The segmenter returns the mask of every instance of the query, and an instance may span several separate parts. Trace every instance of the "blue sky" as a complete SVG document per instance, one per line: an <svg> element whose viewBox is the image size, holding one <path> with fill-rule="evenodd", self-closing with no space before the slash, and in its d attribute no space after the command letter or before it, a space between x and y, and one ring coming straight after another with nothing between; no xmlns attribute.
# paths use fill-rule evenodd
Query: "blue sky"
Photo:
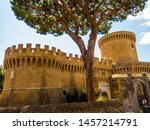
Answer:
<svg viewBox="0 0 150 130"><path fill-rule="evenodd" d="M77 46L68 35L64 35L60 37L55 37L51 35L41 35L36 33L36 31L28 26L22 21L17 20L16 17L11 9L11 6L9 2L11 0L0 0L0 65L3 64L4 55L6 47L11 47L12 45L16 45L20 43L24 43L24 48L26 43L30 43L34 44L32 46L34 47L36 43L40 43L43 48L45 44L50 46L51 47L53 46L67 53L80 54L79 50ZM150 8L150 0L148 0L146 7L142 13L140 13L135 17L133 17L129 16L128 19L122 22L114 23L113 26L109 32L120 31L124 30L127 31L131 31L135 33L137 39L136 43L139 59L141 61L150 61L150 14L149 16ZM100 57L100 51L98 45L98 43L96 43L95 53L95 57ZM88 41L88 36L85 36L84 39L85 42ZM103 36L102 35L98 35L98 39Z"/></svg>

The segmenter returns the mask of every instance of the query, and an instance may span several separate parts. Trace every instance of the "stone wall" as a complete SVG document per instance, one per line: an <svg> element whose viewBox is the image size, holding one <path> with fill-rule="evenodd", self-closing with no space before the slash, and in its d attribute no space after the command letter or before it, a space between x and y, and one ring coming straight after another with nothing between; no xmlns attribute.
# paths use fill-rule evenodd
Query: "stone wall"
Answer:
<svg viewBox="0 0 150 130"><path fill-rule="evenodd" d="M0 105L3 106L8 105L6 106L24 105L37 104L56 103L60 103L64 102L62 95L62 91L65 90L85 87L85 70L83 64L82 58L77 55L74 56L71 54L68 55L60 50L53 47L50 50L48 45L46 45L42 49L39 44L36 44L35 48L32 47L31 44L27 44L25 49L22 44L18 44L18 48L14 45L6 49L4 63L5 73L4 88L1 96L0 97ZM96 86L98 86L98 81L106 81L106 80L111 72L112 62L102 58L100 62L98 58L94 58L94 67L93 65L95 81ZM43 97L43 101L39 102L39 98L41 100ZM46 97L40 92L45 93Z"/></svg>
<svg viewBox="0 0 150 130"><path fill-rule="evenodd" d="M4 62L5 76L3 91L0 97L0 106L10 106L21 105L19 106L34 104L62 103L66 101L65 100L62 94L62 91L76 88L80 89L86 86L85 77L85 71L83 61L81 56L69 54L69 55L54 47L53 46L50 50L48 45L45 45L44 48L40 47L40 43L33 47L29 43L23 48L23 44L19 44L17 48L15 45L6 49L5 54ZM100 89L100 84L104 83L108 83L111 76L120 77L117 75L123 75L129 72L131 72L136 75L142 72L147 72L150 76L150 63L146 62L139 62L136 50L136 46L135 44L136 38L134 33L125 31L119 31L107 35L103 37L99 40L99 45L101 50L102 56L101 60L98 58L94 58L94 63L93 67L94 73L94 84L95 90ZM120 90L116 84L121 83L116 79L114 83L110 84L110 90L108 86L103 88L111 98L117 98Z"/></svg>
<svg viewBox="0 0 150 130"><path fill-rule="evenodd" d="M125 63L121 63L115 64L112 68L112 74L127 74L128 72L132 72L134 76L135 75L141 75L142 72L150 73L150 62L137 62L133 63L129 62L123 62Z"/></svg>
<svg viewBox="0 0 150 130"><path fill-rule="evenodd" d="M59 104L41 105L32 106L18 107L14 107L0 108L0 112L8 113L9 112L13 113L11 112L31 113L119 113L123 112L122 109L122 103L118 100L110 100L106 101L93 102L87 103L88 102L83 103L71 103Z"/></svg>

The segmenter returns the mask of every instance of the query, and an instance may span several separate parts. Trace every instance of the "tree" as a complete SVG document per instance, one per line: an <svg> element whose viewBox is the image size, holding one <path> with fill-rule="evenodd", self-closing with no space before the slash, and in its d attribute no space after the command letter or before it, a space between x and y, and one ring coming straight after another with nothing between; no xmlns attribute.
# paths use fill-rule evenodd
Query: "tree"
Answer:
<svg viewBox="0 0 150 130"><path fill-rule="evenodd" d="M83 60L86 73L86 86L88 90L88 97L89 101L94 101L93 76L93 64L94 50L97 37L97 34L107 34L110 29L112 25L112 22L122 21L126 19L129 14L134 16L139 12L143 10L147 0L11 0L12 8L16 16L19 20L23 20L26 24L35 29L38 33L43 34L52 34L55 36L59 36L65 33L69 35L77 45L79 47ZM86 35L89 34L89 38L87 47L83 40L82 36Z"/></svg>
<svg viewBox="0 0 150 130"><path fill-rule="evenodd" d="M2 92L3 88L4 76L4 72L2 66L0 66L0 94Z"/></svg>

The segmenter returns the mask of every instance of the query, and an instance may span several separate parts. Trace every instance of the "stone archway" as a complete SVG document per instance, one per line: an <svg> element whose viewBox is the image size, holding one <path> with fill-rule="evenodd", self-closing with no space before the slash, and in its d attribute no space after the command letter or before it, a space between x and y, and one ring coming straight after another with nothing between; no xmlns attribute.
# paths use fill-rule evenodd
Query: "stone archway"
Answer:
<svg viewBox="0 0 150 130"><path fill-rule="evenodd" d="M96 101L105 101L109 99L108 95L106 91L102 91L101 88L96 95Z"/></svg>
<svg viewBox="0 0 150 130"><path fill-rule="evenodd" d="M108 96L107 92L103 92L102 95L103 100L108 100Z"/></svg>
<svg viewBox="0 0 150 130"><path fill-rule="evenodd" d="M148 78L146 73L142 73L142 77L138 78L136 82L137 86L137 90L139 86L141 87L143 94L143 98L147 99L146 100L145 104L143 105L147 105L150 106L150 86ZM138 95L138 90L137 92L137 97Z"/></svg>
<svg viewBox="0 0 150 130"><path fill-rule="evenodd" d="M137 86L138 86L143 95L144 98L146 99L147 103L146 105L150 106L150 84L146 73L142 73L142 77L133 77L131 73L128 73L128 76L126 80L125 79L125 84L123 89L124 97L123 104L123 108L124 112L138 112L139 110L138 95Z"/></svg>

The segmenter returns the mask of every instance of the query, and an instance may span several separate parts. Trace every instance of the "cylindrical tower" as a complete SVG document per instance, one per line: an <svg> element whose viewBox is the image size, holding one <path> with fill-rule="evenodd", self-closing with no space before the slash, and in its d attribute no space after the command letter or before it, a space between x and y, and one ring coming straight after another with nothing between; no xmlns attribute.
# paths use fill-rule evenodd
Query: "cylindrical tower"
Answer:
<svg viewBox="0 0 150 130"><path fill-rule="evenodd" d="M17 49L15 45L6 49L4 63L5 73L4 88L2 93L0 96L0 106L18 106L16 105L23 106L28 105L45 104L52 103L63 102L62 92L61 85L61 76L58 74L62 71L60 67L62 63L60 58L61 52L60 50L56 51L56 48L52 48L52 50L49 50L49 46L45 45L45 48L40 48L40 44L36 44L36 48L31 48L31 44L27 44L27 45L24 49L22 44L19 44Z"/></svg>
<svg viewBox="0 0 150 130"><path fill-rule="evenodd" d="M46 45L41 49L40 44L36 44L36 48L32 48L31 44L27 44L24 49L22 44L19 44L17 48L14 44L14 46L7 48L5 52L4 64L5 74L4 85L2 93L0 96L0 106L19 106L34 105L66 102L66 95L63 94L64 91L71 92L75 88L80 89L84 86L84 72L83 63L82 59L77 56L76 54L74 58L71 53L67 58L66 52L64 53L60 50L53 47L50 50L48 45Z"/></svg>
<svg viewBox="0 0 150 130"><path fill-rule="evenodd" d="M130 62L134 62L138 61L138 57L135 43L136 41L136 37L134 33L126 31L117 31L119 32L114 32L106 35L102 37L99 41L99 45L101 52L101 56L102 58L106 58L112 60L113 63Z"/></svg>

